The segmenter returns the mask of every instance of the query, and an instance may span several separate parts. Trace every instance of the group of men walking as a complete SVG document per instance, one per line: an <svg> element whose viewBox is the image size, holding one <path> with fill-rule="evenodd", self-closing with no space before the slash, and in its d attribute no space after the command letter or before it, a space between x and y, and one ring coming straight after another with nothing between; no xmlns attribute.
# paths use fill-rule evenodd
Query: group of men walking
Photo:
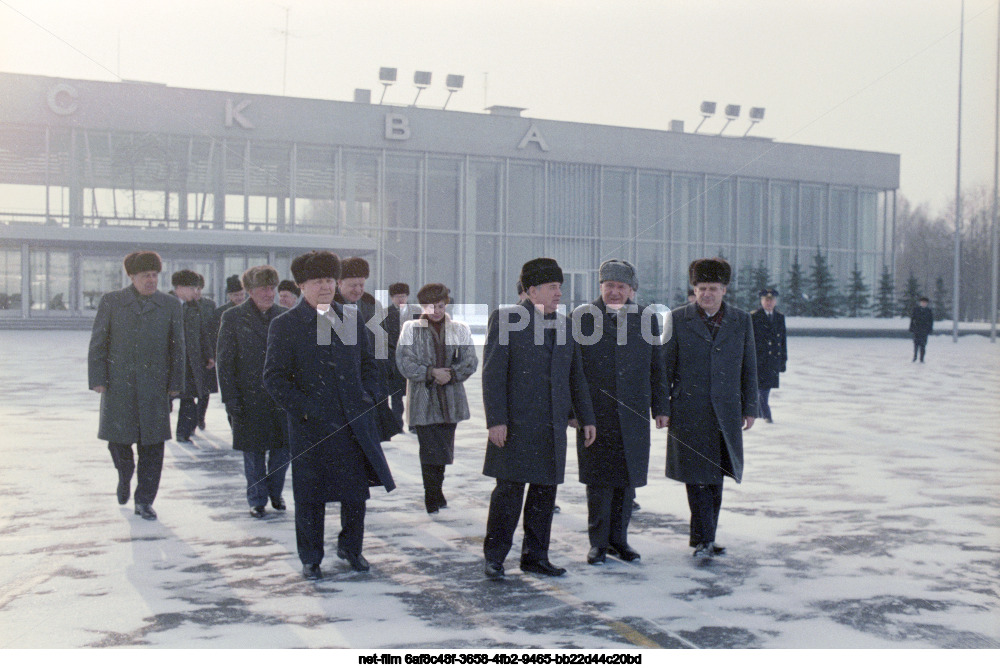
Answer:
<svg viewBox="0 0 1000 668"><path fill-rule="evenodd" d="M370 486L395 487L381 443L402 430L402 391L409 393L408 422L419 441L427 513L447 507L442 490L444 467L453 461L455 424L470 417L462 383L478 366L468 327L447 316L448 287L430 283L419 292L420 312L407 306L408 285L393 284L388 318L364 287L369 271L366 261L317 250L298 257L291 264L294 283L285 286L271 266L253 267L243 274L239 287L249 298L221 309L217 329L196 327L198 274L175 273L174 298L157 291L160 257L145 250L124 259L131 286L102 297L92 336L89 360L90 388L102 393L99 438L106 440L119 473L118 501L127 504L133 467L131 445L136 442L140 458L135 513L152 520L172 396L183 396L177 434L190 437L198 418L196 398L207 396L216 373L237 450L243 451L250 514L262 518L267 502L282 511L285 471L291 461L297 548L306 579L323 577L325 503L341 503L337 554L359 572L370 568L362 553L366 503ZM726 260L698 259L688 269L695 300L669 313L664 334L654 309L636 304L637 269L625 260L606 260L599 269L600 297L567 315L560 307L563 271L552 258L537 258L524 264L520 276L521 302L490 314L484 350L482 385L488 435L483 472L494 479L483 546L487 578L500 579L522 513L524 531L519 564L522 571L557 577L566 571L550 561L549 544L558 485L564 481L568 427L575 427L580 481L587 486L589 564L601 564L610 556L629 562L641 558L627 537L636 489L647 483L652 423L668 430L666 476L686 484L691 515L689 540L697 556L712 557L726 551L715 540L725 476L741 481L743 466L742 431L751 427L786 361L783 320L762 293L763 316L747 314L723 301L732 272ZM758 387L758 363L777 366ZM274 301L299 290L289 309Z"/></svg>

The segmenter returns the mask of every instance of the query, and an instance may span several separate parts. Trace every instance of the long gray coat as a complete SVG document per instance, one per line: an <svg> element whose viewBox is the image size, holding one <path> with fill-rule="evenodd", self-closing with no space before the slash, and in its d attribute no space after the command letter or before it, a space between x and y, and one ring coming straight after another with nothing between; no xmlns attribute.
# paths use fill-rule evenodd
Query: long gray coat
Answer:
<svg viewBox="0 0 1000 668"><path fill-rule="evenodd" d="M489 317L484 356L482 384L487 426L507 425L507 442L502 448L488 441L483 473L488 476L507 481L547 485L561 484L564 479L568 421L573 411L581 425L595 425L595 418L583 369L580 348L572 339L568 318L557 314L556 325L565 332L563 342L557 341L550 351L544 343L534 344L534 328L541 315L528 299L517 306L494 311ZM529 313L527 328L510 332L507 342L501 341L500 322L517 322L519 318L513 310L519 307Z"/></svg>
<svg viewBox="0 0 1000 668"><path fill-rule="evenodd" d="M230 416L233 438L233 450L258 452L287 447L287 426L286 415L264 388L263 375L267 345L268 326L271 320L287 310L276 303L263 315L250 298L245 303L224 312L218 338L216 361L222 400Z"/></svg>
<svg viewBox="0 0 1000 668"><path fill-rule="evenodd" d="M731 305L726 305L720 328L714 340L693 303L671 311L672 336L664 345L666 372L670 390L670 404L666 476L688 484L721 484L724 474L741 481L743 469L742 425L744 415L756 417L758 396L753 328L749 314Z"/></svg>
<svg viewBox="0 0 1000 668"><path fill-rule="evenodd" d="M625 336L623 345L619 345L619 324L607 311L605 303L600 298L590 304L578 307L572 315L579 332L585 337L593 336L596 328L595 308L603 322L601 339L590 345L581 345L584 369L596 418L597 438L589 447L584 446L583 430L577 430L577 448L580 482L587 485L614 487L638 487L646 485L650 450L650 417L669 414L669 396L660 339L659 319L653 314L647 318L648 337L643 338L641 309L625 315Z"/></svg>
<svg viewBox="0 0 1000 668"><path fill-rule="evenodd" d="M158 291L142 304L137 290L131 285L123 290L107 293L101 298L93 326L88 355L88 387L104 386L106 390L101 396L98 438L109 442L151 444L171 439L169 393L182 391L184 384L184 334L181 304L176 298Z"/></svg>
<svg viewBox="0 0 1000 668"><path fill-rule="evenodd" d="M407 321L403 323L396 350L396 364L401 374L407 379L408 387L407 421L411 427L435 424L454 423L469 419L470 412L463 384L476 370L478 362L469 326L447 317L444 327L445 357L452 372L452 381L443 387L447 420L439 397L438 386L429 376L429 369L436 367L435 340L438 336L425 319Z"/></svg>
<svg viewBox="0 0 1000 668"><path fill-rule="evenodd" d="M185 386L180 398L195 398L209 394L216 374L215 370L205 368L209 361L215 358L215 350L211 319L207 316L202 306L196 301L182 303L184 323L185 352L187 363L185 374Z"/></svg>

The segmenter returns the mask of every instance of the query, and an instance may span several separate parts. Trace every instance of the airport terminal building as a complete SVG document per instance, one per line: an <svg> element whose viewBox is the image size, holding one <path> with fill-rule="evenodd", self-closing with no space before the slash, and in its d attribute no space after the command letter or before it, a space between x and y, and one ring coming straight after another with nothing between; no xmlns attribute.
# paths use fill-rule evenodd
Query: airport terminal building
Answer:
<svg viewBox="0 0 1000 668"><path fill-rule="evenodd" d="M285 278L292 257L314 248L367 257L372 265L371 291L402 280L414 290L431 281L447 283L458 303L510 304L521 265L537 255L556 258L565 271L564 302L576 304L597 296L597 269L603 258L626 258L640 268L640 301L675 304L691 259L721 253L737 268L762 262L783 281L796 254L806 267L819 247L842 286L856 263L873 286L883 264L891 267L899 155L780 143L761 138L604 126L529 118L517 107L492 107L483 113L174 88L143 82L100 82L0 73L0 318L92 317L100 295L126 284L120 260L133 249L157 250L166 262L160 288L169 290L169 272L188 267L206 275L206 294L221 300L225 276L268 262Z"/></svg>

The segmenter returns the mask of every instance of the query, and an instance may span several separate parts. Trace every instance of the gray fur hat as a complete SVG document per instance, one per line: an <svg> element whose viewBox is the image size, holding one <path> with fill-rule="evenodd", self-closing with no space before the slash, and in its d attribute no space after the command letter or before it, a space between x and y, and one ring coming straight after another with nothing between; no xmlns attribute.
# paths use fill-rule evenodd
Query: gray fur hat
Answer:
<svg viewBox="0 0 1000 668"><path fill-rule="evenodd" d="M615 259L609 259L601 264L599 270L599 282L610 281L615 281L629 285L634 290L638 290L638 286L637 271L634 265L625 260Z"/></svg>

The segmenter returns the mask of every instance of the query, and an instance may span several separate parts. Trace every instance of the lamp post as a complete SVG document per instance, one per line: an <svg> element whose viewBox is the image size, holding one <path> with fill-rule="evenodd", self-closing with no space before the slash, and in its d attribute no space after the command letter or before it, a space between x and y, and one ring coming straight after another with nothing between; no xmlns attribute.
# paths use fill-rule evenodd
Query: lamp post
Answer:
<svg viewBox="0 0 1000 668"><path fill-rule="evenodd" d="M397 68L381 67L379 71L379 79L383 86L383 90L379 102L380 106L383 102L385 94L389 86L393 85L395 83L397 76Z"/></svg>
<svg viewBox="0 0 1000 668"><path fill-rule="evenodd" d="M728 104L725 108L725 113L727 120L723 127L719 133L719 137L723 134L725 130L732 121L739 117L741 109L741 105Z"/></svg>
<svg viewBox="0 0 1000 668"><path fill-rule="evenodd" d="M442 108L445 109L453 93L463 88L464 82L464 75L448 74L446 80L446 87L449 92L446 100Z"/></svg>
<svg viewBox="0 0 1000 668"><path fill-rule="evenodd" d="M424 89L430 86L432 77L432 73L428 71L415 71L413 80L415 85L417 88L417 93L411 106L416 106L419 96Z"/></svg>
<svg viewBox="0 0 1000 668"><path fill-rule="evenodd" d="M765 112L765 108L761 107L751 107L749 114L750 124L743 136L746 137L757 122L758 123L764 119Z"/></svg>
<svg viewBox="0 0 1000 668"><path fill-rule="evenodd" d="M964 0L962 0L961 7L958 89L957 157L956 166L956 201L954 243L953 292L953 323L952 332L953 342L958 343L958 321L959 315L960 281L961 230L962 218L961 173L962 84L964 37Z"/></svg>

